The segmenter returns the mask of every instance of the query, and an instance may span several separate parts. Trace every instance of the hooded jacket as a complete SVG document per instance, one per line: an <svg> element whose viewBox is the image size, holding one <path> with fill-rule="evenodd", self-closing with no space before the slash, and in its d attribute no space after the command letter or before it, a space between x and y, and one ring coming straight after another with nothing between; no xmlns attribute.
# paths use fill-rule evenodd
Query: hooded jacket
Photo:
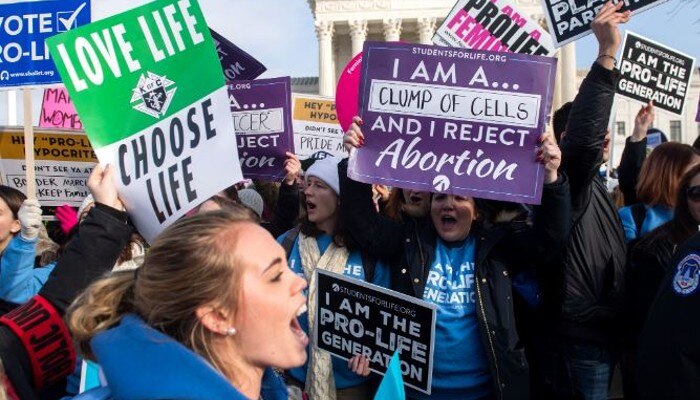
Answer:
<svg viewBox="0 0 700 400"><path fill-rule="evenodd" d="M170 337L148 326L143 320L132 314L127 314L122 319L120 324L94 337L91 342L91 347L101 367L109 386L88 391L74 398L80 400L114 399L121 400L171 399L206 400L210 399L249 400L232 386L226 378L212 367L207 361ZM268 371L264 384L269 390L261 393L264 400L279 400L286 399L286 388L280 377Z"/></svg>
<svg viewBox="0 0 700 400"><path fill-rule="evenodd" d="M529 384L528 367L522 343L518 335L513 307L513 289L511 276L532 265L536 266L558 255L566 240L571 216L568 179L562 175L557 183L544 185L541 205L535 208L535 222L533 227L521 222L495 224L487 229L474 227L470 235L476 236L476 252L475 281L480 338L486 351L496 397L500 400L529 399ZM391 262L392 289L417 298L423 298L425 286L435 254L437 235L431 223L412 221L400 225L377 214L372 203L371 186L347 178L347 162L343 160L340 164L341 211L346 219L348 229L355 240L374 257Z"/></svg>

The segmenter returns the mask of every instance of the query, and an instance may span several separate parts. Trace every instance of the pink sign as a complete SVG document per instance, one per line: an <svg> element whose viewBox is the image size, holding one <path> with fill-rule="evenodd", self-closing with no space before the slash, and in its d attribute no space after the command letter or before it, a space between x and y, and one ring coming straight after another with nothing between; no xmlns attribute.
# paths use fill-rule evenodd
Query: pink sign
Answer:
<svg viewBox="0 0 700 400"><path fill-rule="evenodd" d="M352 122L353 117L359 115L359 90L361 74L362 58L362 52L351 59L342 72L337 84L336 93L336 111L338 120L344 132L347 131Z"/></svg>
<svg viewBox="0 0 700 400"><path fill-rule="evenodd" d="M75 108L65 87L45 89L42 104L42 108L38 127L77 130L83 129L83 125Z"/></svg>

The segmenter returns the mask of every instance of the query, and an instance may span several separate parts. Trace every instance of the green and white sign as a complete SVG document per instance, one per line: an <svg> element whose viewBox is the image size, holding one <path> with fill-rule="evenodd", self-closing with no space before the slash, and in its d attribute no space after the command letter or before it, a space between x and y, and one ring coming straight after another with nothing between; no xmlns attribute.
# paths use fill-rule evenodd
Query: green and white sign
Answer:
<svg viewBox="0 0 700 400"><path fill-rule="evenodd" d="M219 191L242 179L226 87L219 60L204 17L195 0L159 0L48 39L49 49L78 112L100 163L115 165L119 192L140 233L149 241L183 214Z"/></svg>

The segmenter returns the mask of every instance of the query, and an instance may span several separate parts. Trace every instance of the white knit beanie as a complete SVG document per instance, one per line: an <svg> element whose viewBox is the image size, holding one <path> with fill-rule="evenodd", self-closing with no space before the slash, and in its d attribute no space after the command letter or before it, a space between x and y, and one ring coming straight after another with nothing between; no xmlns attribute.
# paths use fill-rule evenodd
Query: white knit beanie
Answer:
<svg viewBox="0 0 700 400"><path fill-rule="evenodd" d="M339 194L339 187L338 164L342 159L338 157L333 156L318 160L316 160L307 170L305 176L308 181L308 177L314 176L327 184L337 194Z"/></svg>
<svg viewBox="0 0 700 400"><path fill-rule="evenodd" d="M238 191L238 197L242 204L250 208L260 217L262 217L264 207L264 203L262 197L258 192L253 189L246 188Z"/></svg>

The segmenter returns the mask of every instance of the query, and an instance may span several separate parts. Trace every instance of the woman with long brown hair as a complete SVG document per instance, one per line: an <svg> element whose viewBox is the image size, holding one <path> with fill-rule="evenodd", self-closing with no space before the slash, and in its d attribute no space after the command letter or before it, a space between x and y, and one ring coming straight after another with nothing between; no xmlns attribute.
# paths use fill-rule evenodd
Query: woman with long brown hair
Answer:
<svg viewBox="0 0 700 400"><path fill-rule="evenodd" d="M304 364L308 339L297 321L298 315L305 311L306 300L302 292L307 284L288 268L284 251L265 230L248 218L221 211L213 211L180 220L168 228L155 240L138 272L118 272L91 285L72 305L67 316L68 325L84 356L99 363L109 384L112 398L173 399L260 399L263 374L271 367L285 369ZM281 396L263 397L277 399L287 395L283 387Z"/></svg>

